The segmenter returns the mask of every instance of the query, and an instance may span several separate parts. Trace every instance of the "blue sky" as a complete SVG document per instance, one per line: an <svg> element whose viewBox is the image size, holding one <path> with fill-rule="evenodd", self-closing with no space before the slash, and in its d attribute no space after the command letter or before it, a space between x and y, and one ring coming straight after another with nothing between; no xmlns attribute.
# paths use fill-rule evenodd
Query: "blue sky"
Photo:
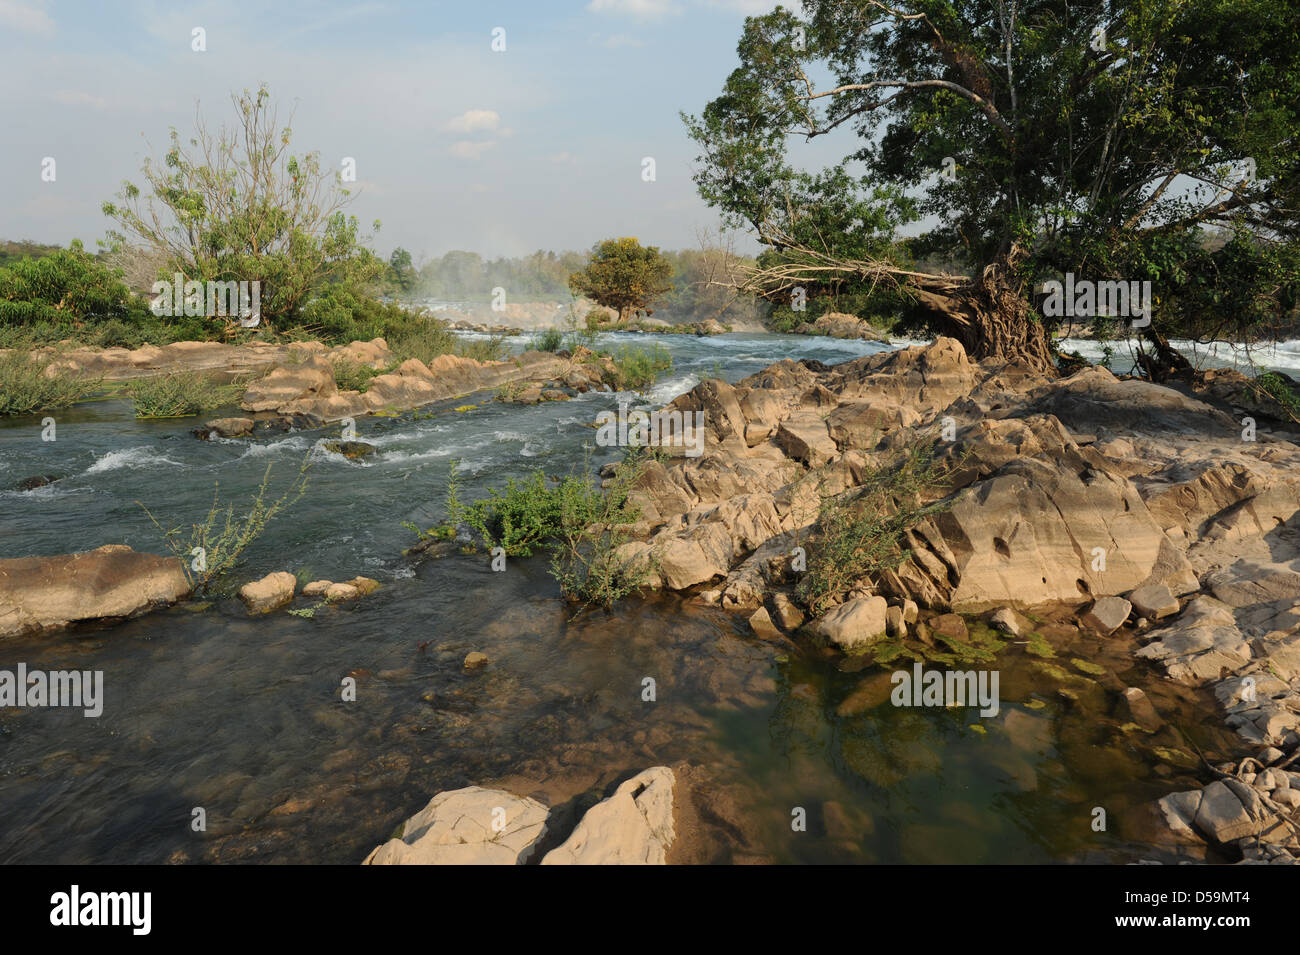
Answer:
<svg viewBox="0 0 1300 955"><path fill-rule="evenodd" d="M690 177L695 148L679 120L678 111L698 112L718 91L731 68L745 15L772 9L776 0L574 0L570 2L142 2L60 2L56 0L0 0L0 237L94 244L109 225L99 208L149 155L161 155L170 126L190 132L197 102L211 126L232 117L229 92L267 83L285 119L293 107L295 151L318 150L329 166L354 156L360 194L349 210L366 223L383 220L374 245L382 254L401 244L418 258L464 248L490 255L518 255L540 248L588 248L599 238L627 234L666 248L695 247L699 228L717 225L717 215L699 200ZM641 181L642 158L655 158L656 182ZM56 159L56 181L41 181L41 161ZM206 52L191 50L193 28L206 31ZM491 50L493 29L505 29L505 52Z"/></svg>

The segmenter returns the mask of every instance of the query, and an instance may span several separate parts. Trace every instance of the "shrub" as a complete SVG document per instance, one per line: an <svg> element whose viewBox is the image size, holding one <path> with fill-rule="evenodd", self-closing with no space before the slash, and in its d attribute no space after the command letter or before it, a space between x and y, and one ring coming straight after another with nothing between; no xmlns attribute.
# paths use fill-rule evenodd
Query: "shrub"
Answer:
<svg viewBox="0 0 1300 955"><path fill-rule="evenodd" d="M137 501L154 525L162 534L167 547L180 561L193 594L205 591L236 566L243 552L259 537L271 520L302 497L306 490L309 458L304 459L297 476L279 499L269 503L265 500L273 467L269 465L246 513L240 518L235 517L233 504L228 504L223 512L219 502L219 484L214 484L214 496L212 505L202 524L193 524L187 529L180 526L166 530L142 502Z"/></svg>
<svg viewBox="0 0 1300 955"><path fill-rule="evenodd" d="M531 344L533 350L552 353L559 351L563 343L563 333L558 329L552 328L539 331L533 337Z"/></svg>
<svg viewBox="0 0 1300 955"><path fill-rule="evenodd" d="M358 363L345 358L340 358L333 361L333 372L337 388L341 391L352 391L365 392L369 387L371 379L382 373L373 369L367 365Z"/></svg>
<svg viewBox="0 0 1300 955"><path fill-rule="evenodd" d="M641 389L652 385L659 376L671 370L673 366L672 354L662 345L655 343L648 349L622 345L612 357L616 367L616 381L609 383L614 387L622 389Z"/></svg>
<svg viewBox="0 0 1300 955"><path fill-rule="evenodd" d="M244 384L235 382L223 384L210 377L189 370L163 376L135 379L127 385L125 392L133 402L136 416L142 418L160 418L189 416L233 402L244 391Z"/></svg>
<svg viewBox="0 0 1300 955"><path fill-rule="evenodd" d="M503 361L508 355L508 347L503 336L494 336L488 339L468 340L461 339L455 342L454 351L457 355L483 362Z"/></svg>
<svg viewBox="0 0 1300 955"><path fill-rule="evenodd" d="M128 327L138 327L153 323L154 317L144 302L133 294L121 280L121 272L106 267L85 251L81 243L75 239L69 249L38 258L22 259L0 270L0 325L33 327L43 325L57 330L58 337L79 337L92 333L97 324L113 321Z"/></svg>
<svg viewBox="0 0 1300 955"><path fill-rule="evenodd" d="M922 503L922 498L933 497L942 480L942 466L937 459L937 444L916 446L902 453L899 459L869 473L860 487L822 499L816 536L809 542L806 571L796 590L814 616L823 612L862 578L882 571L896 569L911 553L900 544L906 532L920 521L952 506L953 499Z"/></svg>
<svg viewBox="0 0 1300 955"><path fill-rule="evenodd" d="M101 385L101 379L84 377L78 373L56 369L46 372L48 358L34 360L26 348L20 346L10 351L0 352L0 415L20 415L42 410L52 410L69 406L95 392Z"/></svg>

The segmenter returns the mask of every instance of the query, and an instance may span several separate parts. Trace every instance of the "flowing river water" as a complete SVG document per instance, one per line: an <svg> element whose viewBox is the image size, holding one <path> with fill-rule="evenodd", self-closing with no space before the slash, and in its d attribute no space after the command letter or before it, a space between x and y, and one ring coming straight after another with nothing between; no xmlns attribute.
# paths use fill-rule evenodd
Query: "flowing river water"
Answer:
<svg viewBox="0 0 1300 955"><path fill-rule="evenodd" d="M374 595L303 618L280 612L253 619L228 595L104 627L0 643L0 668L102 670L106 685L102 717L61 709L0 709L0 862L135 863L234 861L355 864L437 791L486 784L570 801L651 764L693 765L706 775L716 802L703 813L700 861L849 862L976 862L1129 861L1150 856L1138 808L1155 797L1194 784L1188 744L1225 753L1233 747L1208 696L1174 687L1131 658L1129 647L1084 638L1072 627L1041 624L1056 656L1049 662L1014 643L999 656L1001 712L983 720L974 709L896 708L888 702L888 676L812 646L762 642L740 618L680 596L654 596L572 619L542 558L512 561L506 573L492 573L483 555L411 560L401 554L415 539L402 522L428 526L442 520L449 465L455 459L464 499L539 468L556 476L583 466L590 422L620 396L594 393L534 406L503 405L484 394L434 407L432 416L364 419L357 434L380 452L355 463L321 450L322 432L201 443L190 434L196 420L138 421L120 399L86 403L57 414L57 441L41 441L40 417L0 420L0 556L53 555L117 542L160 553L163 546L141 503L170 525L200 521L212 502L216 482L222 502L246 503L270 463L276 490L311 456L309 491L251 547L235 584L280 569L306 579L376 577L384 587ZM735 381L787 356L837 362L879 350L883 345L792 336L731 335L708 338L660 336L676 366L642 401L660 404L713 374ZM1156 739L1135 739L1114 715L1117 686L1144 686L1169 724ZM32 491L11 490L32 475L58 475L59 481ZM461 662L474 649L488 654L488 667L466 672ZM357 701L340 700L341 680L357 680ZM196 806L207 815L205 833L190 826ZM646 676L657 683L654 703L641 698ZM1097 806L1109 816L1106 832L1093 830ZM802 808L807 827L791 826Z"/></svg>

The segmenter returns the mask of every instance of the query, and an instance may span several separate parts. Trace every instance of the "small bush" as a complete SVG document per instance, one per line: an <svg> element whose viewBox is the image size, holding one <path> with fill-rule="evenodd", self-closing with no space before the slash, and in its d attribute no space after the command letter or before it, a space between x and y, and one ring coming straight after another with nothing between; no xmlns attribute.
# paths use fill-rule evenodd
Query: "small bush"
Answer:
<svg viewBox="0 0 1300 955"><path fill-rule="evenodd" d="M1267 372L1255 378L1254 383L1257 390L1273 400L1282 411L1294 421L1300 422L1300 394L1279 374L1272 372Z"/></svg>
<svg viewBox="0 0 1300 955"><path fill-rule="evenodd" d="M614 387L621 389L642 389L650 386L663 374L671 371L673 364L671 353L662 345L655 343L648 349L630 346L623 346L612 356L616 367L616 381L609 383Z"/></svg>
<svg viewBox="0 0 1300 955"><path fill-rule="evenodd" d="M531 343L531 348L537 351L553 353L559 351L563 343L563 333L558 329L551 328L539 331L534 336Z"/></svg>
<svg viewBox="0 0 1300 955"><path fill-rule="evenodd" d="M53 410L69 406L85 398L97 390L103 382L98 378L87 378L78 373L55 369L47 374L48 356L34 360L26 348L20 347L0 354L0 415L19 415L45 410Z"/></svg>
<svg viewBox="0 0 1300 955"><path fill-rule="evenodd" d="M485 340L459 340L455 342L454 353L462 357L469 358L482 362L489 362L502 361L508 356L508 349L503 336L494 336Z"/></svg>
<svg viewBox="0 0 1300 955"><path fill-rule="evenodd" d="M125 392L133 402L136 416L142 418L159 418L191 416L235 401L244 390L243 383L221 384L211 377L190 371L185 371L163 376L137 379L127 385Z"/></svg>
<svg viewBox="0 0 1300 955"><path fill-rule="evenodd" d="M352 391L365 392L369 388L371 380L383 372L377 371L366 365L355 362L345 358L338 358L333 363L333 372L337 388L341 391Z"/></svg>
<svg viewBox="0 0 1300 955"><path fill-rule="evenodd" d="M266 497L270 482L272 467L268 465L261 483L244 515L236 519L233 504L228 504L223 511L219 501L219 484L214 484L213 504L202 523L165 529L143 503L137 501L156 528L161 532L168 550L180 560L192 593L207 591L223 576L236 567L244 551L259 537L271 520L302 497L308 485L307 473L310 458L304 458L298 474L280 498L268 504Z"/></svg>
<svg viewBox="0 0 1300 955"><path fill-rule="evenodd" d="M885 570L895 570L911 553L900 544L906 532L928 516L951 507L953 500L922 503L922 498L934 496L942 480L942 466L937 459L937 444L909 448L898 460L873 471L858 488L822 499L817 534L810 542L807 555L807 569L796 591L814 615L820 614L863 578Z"/></svg>

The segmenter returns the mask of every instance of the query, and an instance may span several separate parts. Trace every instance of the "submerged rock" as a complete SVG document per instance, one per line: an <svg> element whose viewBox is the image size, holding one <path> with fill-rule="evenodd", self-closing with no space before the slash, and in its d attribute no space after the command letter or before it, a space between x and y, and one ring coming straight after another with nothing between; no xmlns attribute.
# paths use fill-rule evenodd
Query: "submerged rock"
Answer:
<svg viewBox="0 0 1300 955"><path fill-rule="evenodd" d="M192 590L178 559L136 552L126 545L107 545L91 551L65 555L0 560L0 637L59 629L73 623L126 618L181 600Z"/></svg>
<svg viewBox="0 0 1300 955"><path fill-rule="evenodd" d="M341 455L350 460L354 460L374 454L377 450L375 446L364 442L352 441L331 440L323 443L324 450Z"/></svg>
<svg viewBox="0 0 1300 955"><path fill-rule="evenodd" d="M15 485L15 489L21 491L29 491L52 484L61 477L57 475L42 475L26 478L20 481Z"/></svg>

